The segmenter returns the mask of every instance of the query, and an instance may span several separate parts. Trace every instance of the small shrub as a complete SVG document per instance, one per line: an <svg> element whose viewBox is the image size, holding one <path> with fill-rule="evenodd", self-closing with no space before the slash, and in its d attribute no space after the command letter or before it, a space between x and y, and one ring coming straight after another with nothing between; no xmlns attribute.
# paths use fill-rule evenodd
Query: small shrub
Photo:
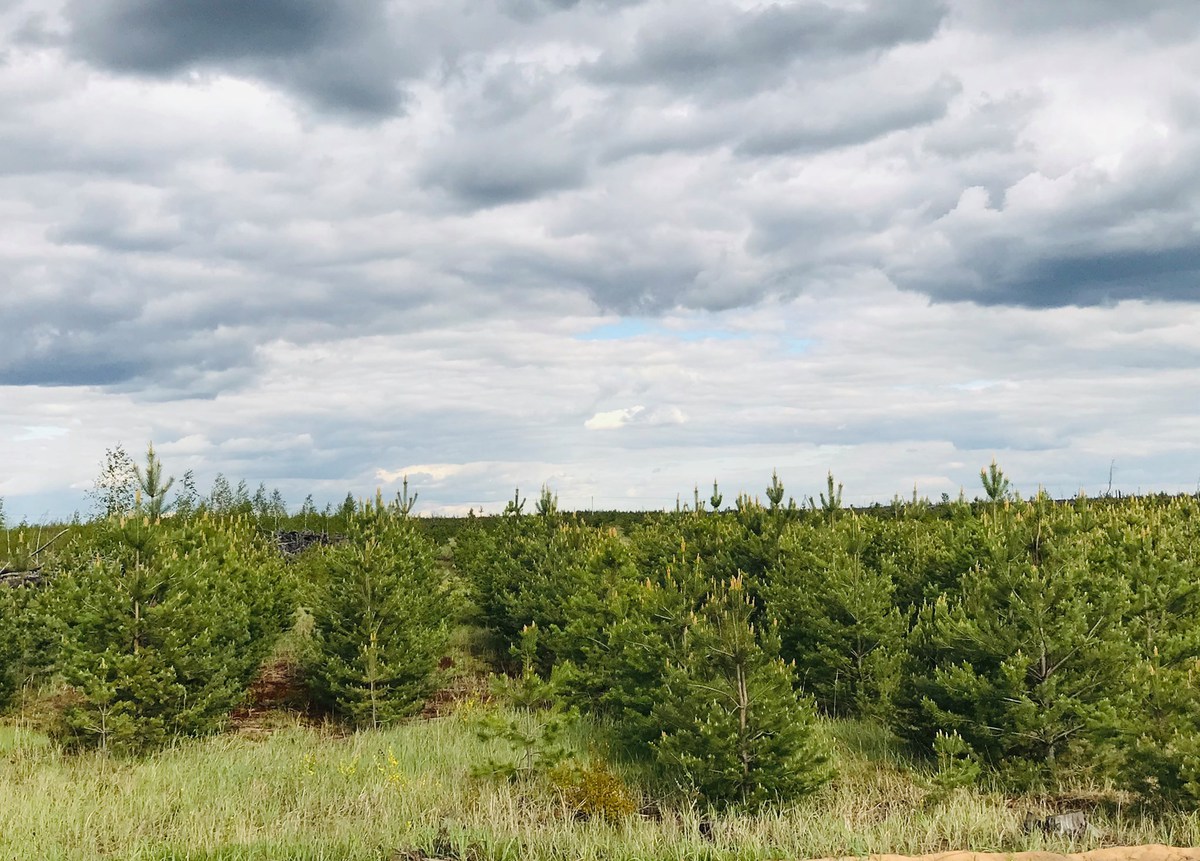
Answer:
<svg viewBox="0 0 1200 861"><path fill-rule="evenodd" d="M490 757L473 769L475 776L502 776L510 779L525 778L548 773L560 765L568 755L565 736L577 720L577 711L563 707L554 682L541 679L533 668L537 650L538 630L535 624L522 629L519 646L513 650L522 660L523 671L519 678L492 676L490 688L494 701L507 705L509 709L491 708L480 711L472 716L477 736L484 742L498 742L506 749L503 755Z"/></svg>
<svg viewBox="0 0 1200 861"><path fill-rule="evenodd" d="M547 774L551 785L559 795L565 805L581 818L598 819L611 823L616 823L632 815L638 806L634 795L621 778L611 772L605 763L596 760L586 764L570 761L559 764Z"/></svg>
<svg viewBox="0 0 1200 861"><path fill-rule="evenodd" d="M982 768L974 751L969 744L956 733L947 733L938 731L933 747L937 762L937 770L931 781L932 790L926 799L926 804L935 805L943 803L961 789L967 789L976 785L980 779Z"/></svg>

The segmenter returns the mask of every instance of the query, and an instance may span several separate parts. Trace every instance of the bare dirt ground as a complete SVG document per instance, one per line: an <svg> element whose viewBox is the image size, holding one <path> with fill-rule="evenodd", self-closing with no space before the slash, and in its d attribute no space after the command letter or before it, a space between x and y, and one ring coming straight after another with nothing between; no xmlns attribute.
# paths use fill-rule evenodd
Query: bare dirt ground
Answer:
<svg viewBox="0 0 1200 861"><path fill-rule="evenodd" d="M868 861L1200 861L1200 848L1182 848L1159 845L1146 845L1131 847L1111 847L1074 854L1063 854L1039 851L1004 853L985 853L965 851L952 851L914 857L888 854L870 855ZM852 861L847 859L820 859L820 861Z"/></svg>

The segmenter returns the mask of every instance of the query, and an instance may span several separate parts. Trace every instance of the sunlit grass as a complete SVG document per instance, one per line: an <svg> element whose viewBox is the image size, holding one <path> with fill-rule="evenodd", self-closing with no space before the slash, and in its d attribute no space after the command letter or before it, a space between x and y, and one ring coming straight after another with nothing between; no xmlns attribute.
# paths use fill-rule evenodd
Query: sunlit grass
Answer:
<svg viewBox="0 0 1200 861"><path fill-rule="evenodd" d="M1165 820L1113 818L1097 821L1102 833L1080 845L1022 832L1025 808L993 793L962 793L937 806L927 805L922 778L878 729L849 721L822 725L838 752L840 777L823 792L792 807L755 816L725 815L712 822L711 840L701 836L699 813L663 804L661 820L638 816L616 825L578 821L544 785L471 777L471 769L491 752L459 714L435 720L417 721L389 730L352 735L280 721L272 733L254 738L232 734L184 744L138 761L66 754L27 728L0 727L0 858L25 859L387 859L412 849L444 857L487 859L748 859L805 858L890 851L912 854L955 848L1010 851L1044 848L1079 850L1103 844L1159 842L1187 845L1200 844L1200 818L1181 814ZM582 754L587 738L581 733L575 741Z"/></svg>

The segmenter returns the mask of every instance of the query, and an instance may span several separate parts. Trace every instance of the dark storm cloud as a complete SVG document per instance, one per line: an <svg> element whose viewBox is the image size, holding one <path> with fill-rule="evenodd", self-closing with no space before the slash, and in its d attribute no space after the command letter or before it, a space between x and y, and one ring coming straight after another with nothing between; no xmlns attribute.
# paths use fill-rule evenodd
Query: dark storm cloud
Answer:
<svg viewBox="0 0 1200 861"><path fill-rule="evenodd" d="M1117 167L1102 169L1090 166L1055 178L1032 172L998 192L981 188L965 190L954 208L915 228L910 244L916 251L899 253L882 263L898 285L926 293L935 298L1044 308L1109 304L1128 299L1200 301L1200 232L1196 228L1200 190L1200 129L1188 122L1186 111L1176 110L1171 121L1175 128L1126 152Z"/></svg>
<svg viewBox="0 0 1200 861"><path fill-rule="evenodd" d="M71 49L82 59L113 71L151 76L171 76L193 68L225 70L253 75L295 93L325 110L370 116L395 114L404 104L400 80L420 68L413 46L392 35L384 4L373 0L164 0L71 0L67 5Z"/></svg>
<svg viewBox="0 0 1200 861"><path fill-rule="evenodd" d="M1149 296L1168 301L1195 301L1200 299L1200 245L1199 241L1190 247L1149 250L1095 250L1088 253L1072 253L1068 247L1039 257L1017 247L1007 256L996 250L990 267L980 267L979 277L961 284L927 285L931 293L947 298L963 298L986 304L1006 304L1040 307L1102 305Z"/></svg>
<svg viewBox="0 0 1200 861"><path fill-rule="evenodd" d="M131 386L151 397L211 397L242 379L254 368L253 346L243 338L233 339L223 334L192 330L178 337L147 338L150 328L133 321L94 329L39 325L24 331L5 331L6 350L0 357L0 385L75 386L104 386L120 390Z"/></svg>

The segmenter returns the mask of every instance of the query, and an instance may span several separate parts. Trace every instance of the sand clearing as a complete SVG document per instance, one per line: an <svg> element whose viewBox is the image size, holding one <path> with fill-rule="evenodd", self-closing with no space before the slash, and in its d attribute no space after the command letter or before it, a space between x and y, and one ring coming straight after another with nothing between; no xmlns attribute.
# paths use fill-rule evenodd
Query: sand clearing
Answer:
<svg viewBox="0 0 1200 861"><path fill-rule="evenodd" d="M869 861L1200 861L1200 848L1179 848L1160 845L1145 845L1130 847L1111 847L1073 854L1064 854L1042 851L1015 852L1011 853L993 852L950 851L920 856L907 856L888 854L868 855ZM821 859L821 861L849 861L848 857L842 859Z"/></svg>

